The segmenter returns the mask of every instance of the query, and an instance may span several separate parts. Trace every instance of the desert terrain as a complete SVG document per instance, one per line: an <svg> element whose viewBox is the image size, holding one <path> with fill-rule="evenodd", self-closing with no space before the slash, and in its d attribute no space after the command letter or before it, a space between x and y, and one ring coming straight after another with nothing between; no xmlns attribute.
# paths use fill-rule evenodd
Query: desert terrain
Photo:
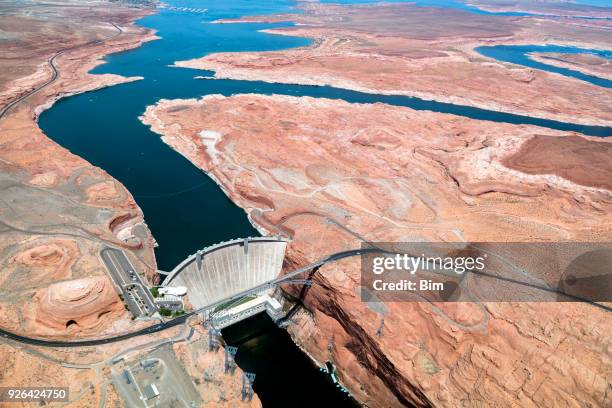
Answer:
<svg viewBox="0 0 612 408"><path fill-rule="evenodd" d="M216 179L232 200L246 210L254 222L271 233L281 231L292 237L287 269L312 262L329 253L360 247L360 238L369 241L610 241L612 231L609 140L568 134L535 127L498 124L380 104L360 105L340 101L282 96L238 95L230 97L208 96L198 100L163 100L148 109L142 120L163 136L163 140ZM361 402L374 406L470 406L494 402L498 406L548 406L561 403L569 406L581 403L605 406L610 354L601 335L612 329L608 313L585 304L523 303L446 304L434 306L421 303L387 303L377 308L362 302L359 296L359 265L354 260L322 268L305 300L307 309L289 329L296 339L317 361L334 361L342 374L342 380ZM533 157L547 143L546 164ZM380 308L386 309L383 336L379 337Z"/></svg>
<svg viewBox="0 0 612 408"><path fill-rule="evenodd" d="M504 241L611 241L609 140L530 126L503 124L380 104L362 105L327 99L243 94L229 97L211 95L195 100L163 100L148 108L142 118L164 141L214 178L260 229L291 236L286 270L316 261L326 254L359 247L363 241ZM612 329L607 311L586 304L566 303L460 303L446 304L361 302L359 262L347 260L321 268L289 330L294 338L317 362L333 361L344 383L360 402L373 406L551 406L608 405L610 355L601 335ZM583 124L610 124L610 90L555 74L491 60L473 51L476 46L503 44L561 44L606 49L608 34L597 25L578 26L575 19L562 19L478 16L457 11L419 8L408 5L343 6L303 3L304 14L250 17L239 21L296 21L296 26L268 31L313 38L313 45L285 51L211 54L176 66L214 70L214 77L312 85L326 85L374 93L407 95ZM289 296L297 296L298 290L287 289Z"/></svg>
<svg viewBox="0 0 612 408"><path fill-rule="evenodd" d="M486 11L497 12L519 12L546 15L550 16L575 17L608 18L611 11L610 7L606 7L602 4L597 7L593 7L586 4L579 4L579 2L552 0L541 0L537 1L521 0L470 0L465 2Z"/></svg>
<svg viewBox="0 0 612 408"><path fill-rule="evenodd" d="M612 222L611 147L609 140L531 126L503 124L380 104L364 105L326 99L242 94L229 97L214 95L188 100L162 100L147 109L142 119L173 148L211 176L260 230L292 238L285 267L288 271L334 252L358 247L365 241L611 241ZM49 140L36 125L37 115L61 97L139 79L87 74L108 53L131 49L156 36L133 22L153 10L114 2L65 0L46 2L8 2L0 15L2 45L0 86L0 328L47 339L99 338L152 324L131 319L99 258L103 245L121 248L150 283L155 281L154 240L133 197L117 180ZM456 303L450 304L362 302L357 259L321 267L289 330L296 342L318 363L333 362L343 383L358 400L369 406L608 406L612 374L609 312L583 303ZM176 66L215 70L215 77L332 86L375 93L407 95L583 124L611 125L610 90L559 75L490 60L473 50L479 45L556 43L591 48L609 48L609 21L574 18L583 8L541 5L531 11L564 9L568 18L485 17L446 9L418 8L408 4L346 7L308 3L300 15L251 17L243 21L295 21L299 24L272 32L313 38L312 46L286 51L213 54L190 61L177 61ZM207 332L192 322L160 333L106 346L71 349L45 349L2 340L0 354L7 355L0 385L33 384L70 385L70 406L123 406L109 378L121 368L163 347L178 359L202 398L203 406L231 406L239 403L241 372L221 374L224 354L206 352ZM595 65L599 63L563 56L563 64ZM203 369L216 373L214 382L202 381ZM521 9L520 3L500 9ZM287 288L289 298L299 290Z"/></svg>
<svg viewBox="0 0 612 408"><path fill-rule="evenodd" d="M241 401L241 380L242 372L238 369L232 373L223 373L224 359L223 349L209 352L207 334L198 323L180 328L176 327L159 334L154 338L148 337L140 337L132 339L128 342L120 342L98 347L82 347L77 349L45 348L7 343L0 344L0 352L6 357L3 361L4 367L0 375L0 382L4 386L45 386L68 387L68 401L60 406L76 408L102 406L117 408L126 406L118 394L111 378L122 370L126 364L138 365L139 360L146 359L157 350L164 348L185 367L186 378L194 383L202 398L202 407L217 407L239 403L243 406L252 407L261 407L256 395L250 403ZM202 373L205 367L215 379L210 382L202 381ZM29 407L31 403L11 403L10 406Z"/></svg>
<svg viewBox="0 0 612 408"><path fill-rule="evenodd" d="M588 75L591 75L607 79L612 80L612 65L609 60L592 54L574 54L552 53L533 53L529 56L535 60L546 64L578 71Z"/></svg>
<svg viewBox="0 0 612 408"><path fill-rule="evenodd" d="M108 334L129 331L144 324L132 321L98 257L98 252L104 243L123 248L142 272L151 277L156 268L151 237L141 212L125 188L103 171L76 157L47 138L35 124L38 112L61 96L131 80L112 76L89 76L86 72L100 62L100 57L109 53L135 47L154 38L154 34L133 26L134 20L147 14L151 11L93 2L50 2L45 7L36 2L4 2L0 16L0 29L3 37L0 84L0 103L3 108L0 123L0 276L2 300L0 304L0 327L18 333L47 338L101 337ZM105 398L107 382L96 383L97 370L59 365L61 360L45 357L47 351L3 341L2 354L7 356L0 379L1 385L64 385L70 382L72 406L87 406ZM101 350L86 349L78 352L59 352L67 362L85 356L92 357ZM49 60L64 50L54 61L60 75L54 80ZM117 396L108 395L110 406L118 406ZM43 85L40 91L21 99ZM124 220L119 230L117 220Z"/></svg>
<svg viewBox="0 0 612 408"><path fill-rule="evenodd" d="M121 248L144 277L153 284L157 278L153 238L145 223L142 212L126 189L103 170L72 154L46 137L36 123L38 114L63 96L139 79L107 75L91 75L87 72L102 62L101 58L108 54L137 47L156 38L153 32L135 25L134 21L153 12L148 1L133 2L81 1L44 1L4 2L0 8L0 67L0 245L0 328L31 337L54 339L98 338L133 331L153 323L132 319L100 259L99 252L105 245ZM126 341L106 346L69 349L52 349L29 346L3 339L0 352L4 356L0 382L1 386L69 386L69 407L102 406L117 407L124 406L110 383L110 362L128 347ZM134 353L152 343L179 335L171 329L152 340L145 337L129 341ZM240 372L234 381L228 381L223 390L233 399L240 391ZM224 360L221 352L207 357L218 365ZM205 406L216 406L217 400Z"/></svg>
<svg viewBox="0 0 612 408"><path fill-rule="evenodd" d="M294 21L296 26L268 31L278 34L307 37L313 40L313 45L295 49L271 52L218 53L188 61L177 61L176 66L214 70L216 78L242 79L311 85L327 85L370 93L404 95L574 123L610 125L610 106L611 91L582 81L487 58L475 51L475 47L502 44L541 44L550 43L588 48L609 49L609 21L598 22L598 26L549 18L490 16L467 13L459 10L418 7L408 4L366 5L343 6L314 3L302 3L303 14L249 17L239 21Z"/></svg>
<svg viewBox="0 0 612 408"><path fill-rule="evenodd" d="M30 331L41 325L48 329L55 328L49 335L73 337L85 334L92 335L91 328L100 334L112 324L122 324L126 330L131 326L128 312L116 308L122 305L98 256L98 251L106 244L124 248L145 275L152 278L156 269L153 251L153 241L140 211L129 192L102 170L73 155L50 140L41 132L36 123L37 114L61 96L137 79L109 75L93 76L86 73L101 61L100 57L109 53L139 46L142 42L154 39L154 34L133 25L134 20L152 11L118 6L94 7L56 3L47 7L7 8L0 23L5 36L14 38L4 45L3 63L2 100L6 109L0 122L0 159L2 183L2 204L0 211L0 222L2 227L1 252L2 307L7 311L0 316L2 327L20 332ZM66 307L75 313L73 319L45 314ZM60 74L53 81L53 71L48 61L59 52L63 52L53 61ZM56 317L60 320L82 322L71 327L53 322ZM84 309L70 302L72 298L89 306ZM47 83L39 91L22 100L23 96ZM52 283L55 294L51 299L47 293ZM26 36L14 30L22 30L27 23ZM55 44L46 42L42 38L55 38Z"/></svg>

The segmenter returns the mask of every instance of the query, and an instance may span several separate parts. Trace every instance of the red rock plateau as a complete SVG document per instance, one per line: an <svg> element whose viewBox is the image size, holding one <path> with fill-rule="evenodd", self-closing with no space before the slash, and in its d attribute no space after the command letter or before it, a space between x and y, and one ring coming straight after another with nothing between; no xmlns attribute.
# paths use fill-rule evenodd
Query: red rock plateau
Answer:
<svg viewBox="0 0 612 408"><path fill-rule="evenodd" d="M117 296L113 283L106 277L100 276L90 278L76 279L64 282L55 283L37 292L35 296L36 307L34 312L37 326L27 332L33 334L38 326L43 326L48 328L50 332L63 332L67 330L74 332L82 332L90 335L99 333L106 319L119 319L124 312L124 305Z"/></svg>
<svg viewBox="0 0 612 408"><path fill-rule="evenodd" d="M561 138L545 135L536 135L523 144L520 150L513 155L506 158L504 162L506 166L528 174L554 174L579 185L612 191L612 163L610 159L612 155L612 143L595 143L585 138L578 136L569 136ZM547 151L547 157L556 157L560 160L542 160L541 153Z"/></svg>
<svg viewBox="0 0 612 408"><path fill-rule="evenodd" d="M214 70L216 77L314 85L327 85L379 94L399 94L575 123L611 125L612 113L609 102L612 98L612 91L579 80L486 58L473 49L478 46L504 44L561 44L593 48L609 49L610 20L599 20L594 24L580 19L532 18L479 15L458 10L417 7L410 4L362 5L346 6L312 3L303 3L304 14L248 17L240 21L296 21L296 26L268 31L279 34L307 37L315 40L311 46L288 50L269 52L218 53L193 60L176 62L177 66Z"/></svg>
<svg viewBox="0 0 612 408"><path fill-rule="evenodd" d="M124 248L138 268L151 277L155 270L152 238L143 220L142 213L127 190L102 170L93 166L54 143L41 132L36 123L37 114L63 95L82 92L135 79L109 75L88 75L88 71L101 62L100 58L110 53L137 47L143 42L156 38L151 32L133 25L132 21L152 11L96 2L87 4L67 2L50 5L28 2L21 4L7 3L4 14L0 18L0 27L8 39L2 46L0 86L0 101L3 107L43 85L40 90L16 104L0 119L0 161L2 188L0 207L0 274L2 305L13 312L0 314L0 326L21 332L46 333L51 326L55 336L71 337L105 332L119 321L131 322L110 282L103 284L103 294L85 305L81 319L85 319L79 330L66 326L64 317L71 315L51 302L44 302L45 293L50 295L50 284L61 281L61 285L77 285L93 277L106 279L107 273L97 254L104 243ZM56 80L43 87L53 76L48 60L65 49L55 60L59 75Z"/></svg>
<svg viewBox="0 0 612 408"><path fill-rule="evenodd" d="M135 323L123 306L97 254L104 244L122 247L139 270L151 276L155 269L152 240L139 209L127 190L102 170L73 155L47 138L36 125L37 114L61 96L132 80L111 75L94 76L86 74L107 54L136 47L142 43L155 38L152 33L133 25L133 21L152 12L107 2L66 0L50 2L36 1L4 1L0 15L0 110L13 101L18 101L0 120L0 327L26 336L65 339L96 337L130 331L147 323ZM41 385L70 386L70 407L119 406L118 397L104 379L104 366L79 365L80 361L99 357L103 361L119 351L116 347L58 350L42 349L3 340L0 349L1 359L0 386L28 386ZM60 74L54 82L48 60L67 48L55 61ZM51 81L30 97L26 95ZM24 403L11 406L31 406Z"/></svg>
<svg viewBox="0 0 612 408"><path fill-rule="evenodd" d="M207 334L197 322L194 326L178 327L159 333L153 339L149 336L133 338L126 342L120 342L98 347L89 347L77 349L43 348L23 345L16 347L8 343L0 342L0 352L3 357L3 368L0 372L0 383L4 385L43 384L47 386L69 387L69 402L62 406L77 408L103 406L115 408L125 407L114 386L109 380L118 368L117 359L127 360L137 365L140 359L149 357L152 352L171 342L177 358L186 367L190 380L196 382L204 403L200 407L214 408L223 406L223 397L228 402L237 405L240 399L242 373L238 370L232 374L217 375L212 382L207 383L201 382L203 369L223 370L224 358L223 349L216 353L204 353L208 340ZM250 404L240 402L241 406L260 407L256 396ZM10 403L11 407L31 407L31 403ZM186 340L193 328L193 333L190 340Z"/></svg>
<svg viewBox="0 0 612 408"><path fill-rule="evenodd" d="M578 4L578 2L559 0L539 0L535 1L531 0L470 0L465 2L486 11L497 12L518 12L547 15L555 16L574 17L608 18L612 12L612 8L603 5L595 7L585 4Z"/></svg>
<svg viewBox="0 0 612 408"><path fill-rule="evenodd" d="M199 100L164 100L148 108L142 120L162 136L163 140L213 177L234 202L243 208L257 226L274 234L280 230L291 236L286 269L310 263L334 252L359 247L361 241L610 241L612 234L612 192L610 188L611 141L534 127L495 123L381 104L363 105L334 100L282 96L238 95L230 97L207 96ZM352 259L322 267L304 301L306 307L288 328L294 338L317 362L333 361L343 382L360 402L372 407L419 406L523 406L608 406L612 365L609 339L612 323L608 313L592 306L576 303L365 303L361 301L359 260ZM546 145L544 161L540 147Z"/></svg>
<svg viewBox="0 0 612 408"><path fill-rule="evenodd" d="M612 80L612 63L607 59L591 54L572 54L550 53L533 53L529 56L535 60L543 63L563 68L566 68L582 72L582 73Z"/></svg>
<svg viewBox="0 0 612 408"><path fill-rule="evenodd" d="M54 60L60 73L57 79L14 106L0 121L0 327L27 336L60 339L98 338L131 331L152 324L133 321L120 300L99 257L99 252L104 244L122 248L136 268L152 278L156 270L152 238L140 210L127 190L105 172L69 152L47 138L36 125L37 114L62 96L138 79L107 75L91 75L86 72L101 62L101 57L110 53L137 47L143 42L155 39L153 33L133 24L134 20L151 13L151 9L130 7L101 0L23 1L3 2L0 17L0 35L4 36L0 45L0 108L51 80L52 73L47 60L63 50L70 48ZM62 406L76 408L100 406L119 407L125 406L110 380L114 359L127 355L139 359L161 344L186 342L186 334L177 327L152 336L145 336L103 346L62 349L36 347L5 340L0 341L1 368L0 386L52 386L69 388L69 402ZM232 377L220 375L213 383L201 385L198 390L206 395L204 407L222 406L224 397L233 402L240 401L241 371L237 370ZM209 366L223 367L223 351L206 355L205 362ZM202 358L183 353L180 361L192 371L191 365L201 368ZM30 407L32 403L10 403L17 407ZM190 343L181 347L189 349L203 345ZM261 406L256 395L250 406ZM202 334L196 331L193 341L201 340Z"/></svg>

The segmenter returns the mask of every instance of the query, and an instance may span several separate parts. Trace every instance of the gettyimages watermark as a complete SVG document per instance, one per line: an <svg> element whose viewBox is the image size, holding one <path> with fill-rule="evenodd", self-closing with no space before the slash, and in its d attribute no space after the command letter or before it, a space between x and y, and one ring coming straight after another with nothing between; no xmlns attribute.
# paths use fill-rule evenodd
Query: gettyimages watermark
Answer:
<svg viewBox="0 0 612 408"><path fill-rule="evenodd" d="M362 244L361 263L361 300L368 302L375 299L385 302L408 301L447 302L468 301L509 302L555 302L578 301L596 303L612 302L612 243L583 243L569 242L547 243L479 243L372 242Z"/></svg>

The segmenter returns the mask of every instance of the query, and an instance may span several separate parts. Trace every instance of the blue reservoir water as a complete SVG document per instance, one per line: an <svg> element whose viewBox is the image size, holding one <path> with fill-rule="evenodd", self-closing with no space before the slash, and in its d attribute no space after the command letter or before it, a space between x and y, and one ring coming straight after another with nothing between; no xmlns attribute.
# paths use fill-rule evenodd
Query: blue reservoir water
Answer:
<svg viewBox="0 0 612 408"><path fill-rule="evenodd" d="M612 1L610 0L575 0L575 3L580 4L593 6L600 7L605 7L609 8L612 7Z"/></svg>
<svg viewBox="0 0 612 408"><path fill-rule="evenodd" d="M485 56L502 61L542 70L556 73L588 82L601 87L612 88L612 81L607 79L587 74L574 70L554 66L536 61L530 58L528 54L536 52L541 53L554 53L577 54L587 53L608 59L612 59L612 51L552 45L499 45L495 46L484 46L476 48L478 52Z"/></svg>
<svg viewBox="0 0 612 408"><path fill-rule="evenodd" d="M145 76L144 80L87 93L64 99L42 114L39 121L41 128L54 140L74 153L107 171L127 187L143 210L148 225L160 245L155 254L161 269L169 270L187 255L204 246L232 238L258 235L249 222L244 212L232 203L209 177L167 146L138 119L146 107L162 98L179 98L194 97L221 91L225 94L256 89L248 84L218 83L193 80L202 72L168 67L176 60L198 57L207 52L281 49L309 44L307 39L260 34L256 30L279 26L279 24L207 24L210 20L262 13L276 13L288 11L293 3L244 0L226 1L176 1L180 6L207 7L211 11L205 15L165 11L141 20L140 24L156 29L163 40L147 43L138 49L109 56L106 63L92 72ZM223 334L231 344L238 346L237 361L242 370L257 374L253 388L265 407L310 407L314 406L355 407L357 402L344 393L293 344L287 332L277 327L264 314L240 323ZM316 393L307 389L303 396L297 396L297 386L316 386Z"/></svg>
<svg viewBox="0 0 612 408"><path fill-rule="evenodd" d="M330 87L288 85L251 81L217 80L195 80L195 76L213 74L205 71L169 67L176 61L199 57L208 53L231 51L275 50L309 45L310 39L273 35L257 32L262 29L281 26L285 24L209 24L213 20L253 14L288 12L294 4L288 0L275 2L248 0L217 1L213 0L176 0L176 5L208 8L209 12L204 14L164 11L140 20L139 24L156 29L162 39L150 42L135 50L114 54L106 58L107 63L96 68L92 73L112 73L127 76L144 76L143 80L62 99L51 109L42 114L39 123L47 135L71 151L107 171L129 189L144 212L147 223L160 246L156 251L158 266L163 270L170 270L188 255L203 247L223 240L257 234L241 210L234 206L208 177L168 147L138 119L148 105L156 103L161 98L192 98L215 93L226 95L241 93L281 94L339 99L359 103L384 103L416 109L450 113L475 119L521 124L531 124L555 129L575 131L596 136L612 135L612 128L573 124L408 97L368 94ZM489 49L481 52L500 53Z"/></svg>
<svg viewBox="0 0 612 408"><path fill-rule="evenodd" d="M476 119L502 122L533 124L553 129L572 130L592 135L605 136L612 134L612 128L572 124L406 97L369 94L328 87L273 84L253 81L213 80L195 80L195 76L212 74L202 71L169 67L174 61L195 58L209 53L228 51L274 50L308 45L311 40L286 36L278 36L257 32L262 29L282 26L284 24L209 24L212 20L256 14L293 12L294 3L287 0L167 0L172 6L209 8L206 14L187 13L167 10L140 20L139 24L157 30L161 40L150 42L137 49L112 55L106 58L107 63L96 68L93 73L110 73L128 76L144 76L142 80L62 99L40 116L39 125L48 136L75 154L104 169L129 189L144 213L146 221L159 245L156 256L160 269L170 270L188 255L205 246L227 239L257 235L243 211L234 205L210 178L161 141L160 136L151 131L137 119L147 107L162 98L194 98L216 93L227 95L243 93L280 94L331 98L362 103L384 103L416 109L444 112ZM309 398L279 392L276 388L295 389L296 384L325 383L306 357L281 334L248 335L255 329L242 326L242 332L231 331L233 338L249 338L239 346L239 366L257 373L255 388L265 402L265 406L352 406L353 402L332 386L321 385L315 393L305 390ZM278 342L292 351L279 352L276 359L269 359L270 345Z"/></svg>
<svg viewBox="0 0 612 408"><path fill-rule="evenodd" d="M241 51L279 49L309 44L307 39L260 34L256 30L280 26L280 24L206 24L207 20L235 17L260 10L254 7L255 1L197 2L192 3L211 7L208 15L164 11L141 20L140 24L156 29L163 39L147 43L138 49L108 56L107 63L96 68L92 73L111 73L129 76L144 76L143 80L63 99L42 115L39 122L42 129L53 139L71 151L107 171L126 186L144 212L146 220L159 245L155 255L161 270L170 270L188 255L205 246L224 240L258 234L249 223L243 211L231 203L210 178L168 147L138 119L148 105L156 103L160 98L189 98L211 93L231 93L240 88L231 87L226 92L223 85L194 80L202 72L168 67L176 60L199 57L204 53L223 51ZM276 13L287 10L279 5ZM271 8L263 7L264 12L273 12Z"/></svg>

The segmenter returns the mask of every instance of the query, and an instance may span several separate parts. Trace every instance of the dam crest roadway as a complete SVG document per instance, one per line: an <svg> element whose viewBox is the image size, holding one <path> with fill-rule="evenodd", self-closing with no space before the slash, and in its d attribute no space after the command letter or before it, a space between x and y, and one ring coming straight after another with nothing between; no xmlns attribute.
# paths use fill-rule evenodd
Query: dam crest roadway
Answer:
<svg viewBox="0 0 612 408"><path fill-rule="evenodd" d="M186 287L190 305L196 310L200 310L204 321L210 321L216 328L221 329L264 311L274 320L278 319L282 313L282 298L275 298L269 293L276 285L266 285L266 283L275 279L281 271L288 241L280 238L259 237L240 239L224 242L203 249L188 257L170 272L163 282L161 287Z"/></svg>
<svg viewBox="0 0 612 408"><path fill-rule="evenodd" d="M288 241L280 236L272 237L255 237L226 241L203 249L191 255L169 272L158 290L178 289L177 285L185 285L187 300L190 310L171 319L131 332L111 337L70 341L33 338L0 329L0 337L27 344L48 347L85 347L112 343L159 332L185 323L190 318L200 314L204 326L211 327L215 332L265 311L278 325L286 322L292 312L285 313L283 306L284 298L279 292L272 292L282 284L312 285L311 277L321 266L348 258L374 253L381 254L395 254L365 241L369 246L332 253L314 262L284 274L280 275ZM150 305L155 300L143 298L151 295L121 250L113 248L103 248L100 254L108 269L109 263L105 261L112 258L111 263L116 269L109 268L109 272L114 281L122 269L135 284L123 284L125 277L115 281L118 291L128 288L142 288L128 304L135 302L140 304L139 313L149 316L155 314L156 310L147 309L144 305ZM504 277L500 275L473 271L468 272L525 287L530 287L545 292L562 295L576 301L584 302L608 312L612 311L609 306L549 287Z"/></svg>
<svg viewBox="0 0 612 408"><path fill-rule="evenodd" d="M144 335L155 333L183 324L191 317L201 315L204 324L209 324L218 329L224 328L264 311L275 320L282 320L284 316L281 303L282 297L271 296L271 292L281 284L293 284L310 285L311 280L301 278L306 272L316 270L323 265L368 252L380 253L382 249L372 248L348 250L332 254L310 264L280 276L288 240L278 237L255 237L227 241L203 249L188 257L170 272L164 280L160 289L173 287L170 285L182 284L193 285L187 288L187 296L192 310L171 319L131 332L105 338L77 340L73 341L39 339L0 329L0 337L27 344L48 347L85 347L113 343ZM120 249L103 248L100 255L114 281L119 293L128 288L144 288L138 274ZM149 290L141 290L128 300L124 291L123 298L130 305L136 303L140 306L136 315L153 315ZM135 285L125 284L126 279L133 280L136 275ZM149 305L149 310L143 306ZM228 275L234 280L227 279Z"/></svg>

